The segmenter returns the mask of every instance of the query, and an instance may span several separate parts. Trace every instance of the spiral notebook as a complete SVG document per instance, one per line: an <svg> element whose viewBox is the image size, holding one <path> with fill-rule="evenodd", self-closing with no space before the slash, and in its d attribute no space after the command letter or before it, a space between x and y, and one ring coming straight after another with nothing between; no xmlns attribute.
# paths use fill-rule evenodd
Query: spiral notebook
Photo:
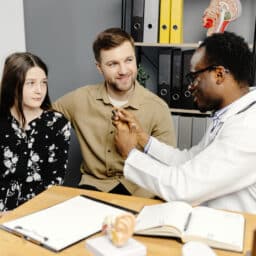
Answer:
<svg viewBox="0 0 256 256"><path fill-rule="evenodd" d="M56 252L60 251L67 247L100 231L105 216L110 215L118 215L127 212L131 212L135 213L134 211L96 199L84 195L80 195L72 198L48 208L39 211L1 224L0 228L22 237L30 241Z"/></svg>

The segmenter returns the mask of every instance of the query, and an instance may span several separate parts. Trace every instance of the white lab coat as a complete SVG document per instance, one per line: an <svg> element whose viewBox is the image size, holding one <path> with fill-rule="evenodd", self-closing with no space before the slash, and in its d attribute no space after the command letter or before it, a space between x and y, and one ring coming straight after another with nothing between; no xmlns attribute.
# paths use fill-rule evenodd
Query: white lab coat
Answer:
<svg viewBox="0 0 256 256"><path fill-rule="evenodd" d="M210 139L210 127L201 141L198 145L193 147L189 150L179 150L160 142L153 137L147 154L134 149L130 153L125 163L124 174L126 178L149 190L168 201L175 200L180 200L188 202L192 204L203 204L211 207L232 210L256 213L256 90L254 90L234 102L221 118L221 122L214 137Z"/></svg>

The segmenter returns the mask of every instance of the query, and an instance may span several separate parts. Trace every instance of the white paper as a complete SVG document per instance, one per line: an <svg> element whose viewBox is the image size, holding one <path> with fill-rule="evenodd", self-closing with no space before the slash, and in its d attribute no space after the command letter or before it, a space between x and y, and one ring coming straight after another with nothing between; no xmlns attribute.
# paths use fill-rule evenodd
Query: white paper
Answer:
<svg viewBox="0 0 256 256"><path fill-rule="evenodd" d="M101 230L101 226L106 215L118 215L126 211L104 203L103 203L81 196L77 196L51 207L12 221L6 222L2 224L3 228L15 231L35 240L42 243L45 246L53 250L58 251L70 245L95 233Z"/></svg>

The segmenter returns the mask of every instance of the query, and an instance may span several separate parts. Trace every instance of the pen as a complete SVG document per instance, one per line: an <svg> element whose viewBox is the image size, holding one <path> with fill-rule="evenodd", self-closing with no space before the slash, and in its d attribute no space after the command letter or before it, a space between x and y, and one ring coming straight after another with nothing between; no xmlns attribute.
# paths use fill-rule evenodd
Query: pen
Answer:
<svg viewBox="0 0 256 256"><path fill-rule="evenodd" d="M188 216L187 220L184 227L184 231L186 231L188 227L192 216L192 212L190 212Z"/></svg>

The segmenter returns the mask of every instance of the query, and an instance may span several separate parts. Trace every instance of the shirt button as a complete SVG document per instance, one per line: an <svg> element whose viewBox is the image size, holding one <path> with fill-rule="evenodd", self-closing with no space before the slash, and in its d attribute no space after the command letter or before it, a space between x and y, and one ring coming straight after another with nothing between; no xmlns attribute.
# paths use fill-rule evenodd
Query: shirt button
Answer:
<svg viewBox="0 0 256 256"><path fill-rule="evenodd" d="M113 131L111 131L110 134L113 134Z"/></svg>
<svg viewBox="0 0 256 256"><path fill-rule="evenodd" d="M112 169L108 169L107 174L108 178L109 177L113 175L113 173Z"/></svg>
<svg viewBox="0 0 256 256"><path fill-rule="evenodd" d="M111 150L109 148L107 152L109 152L110 154Z"/></svg>

